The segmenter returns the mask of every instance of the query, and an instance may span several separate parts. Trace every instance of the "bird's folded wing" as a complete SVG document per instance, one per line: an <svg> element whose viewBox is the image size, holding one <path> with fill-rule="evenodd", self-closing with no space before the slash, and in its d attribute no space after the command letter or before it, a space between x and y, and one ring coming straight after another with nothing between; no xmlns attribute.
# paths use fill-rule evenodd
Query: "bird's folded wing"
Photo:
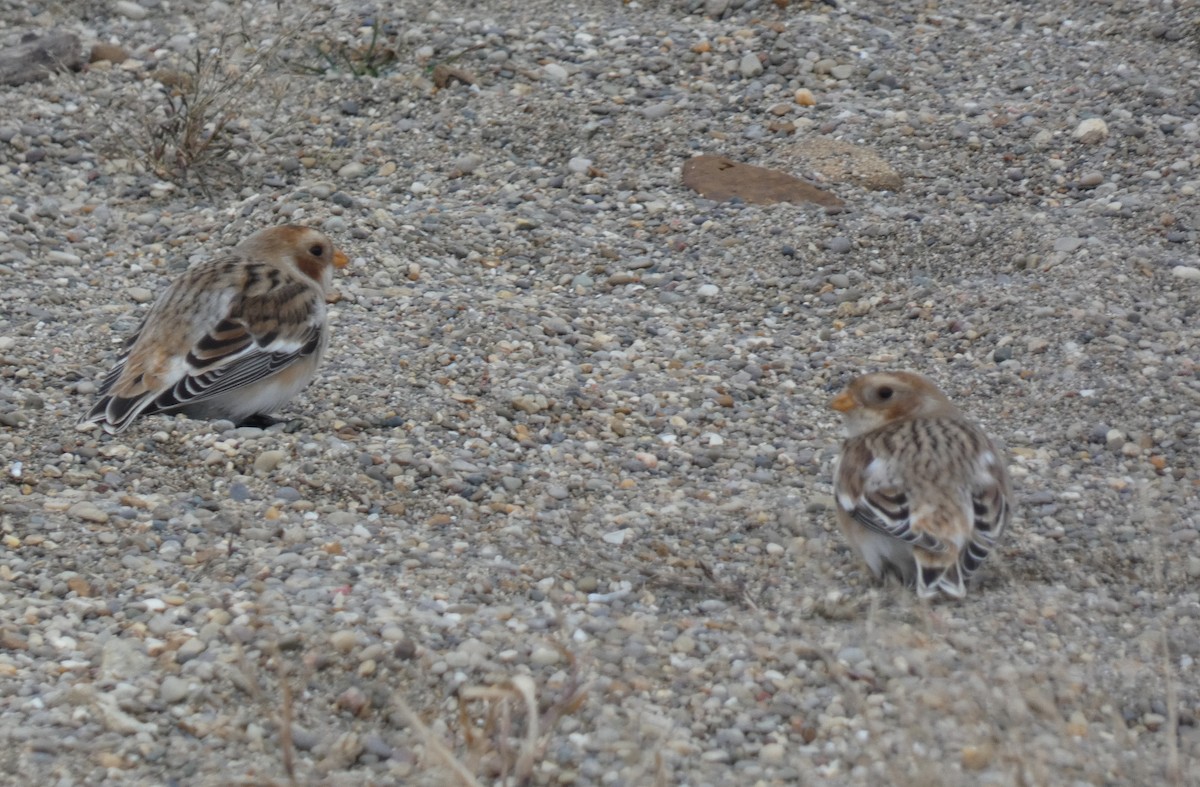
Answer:
<svg viewBox="0 0 1200 787"><path fill-rule="evenodd" d="M874 455L864 441L852 441L847 446L839 466L837 504L858 522L869 530L931 552L945 552L948 546L932 534L914 529L909 497L889 461Z"/></svg>
<svg viewBox="0 0 1200 787"><path fill-rule="evenodd" d="M222 289L207 288L202 298L190 300L191 306L174 317L178 324L171 324L171 313L156 308L129 341L127 349L101 385L101 396L84 420L102 423L107 431L118 433L140 414L179 410L265 378L320 350L323 325L323 307L318 290L298 282L256 274L258 285L247 295L244 281ZM196 339L177 344L172 337L189 335L185 324L206 314L209 325ZM216 263L207 270L197 271L195 284L216 268ZM172 306L172 292L159 305Z"/></svg>
<svg viewBox="0 0 1200 787"><path fill-rule="evenodd" d="M211 399L267 378L319 350L323 328L317 290L298 285L280 285L260 295L235 299L227 316L218 322L194 344L185 357L185 374L173 385L159 393L154 400L155 408L162 410L177 408Z"/></svg>

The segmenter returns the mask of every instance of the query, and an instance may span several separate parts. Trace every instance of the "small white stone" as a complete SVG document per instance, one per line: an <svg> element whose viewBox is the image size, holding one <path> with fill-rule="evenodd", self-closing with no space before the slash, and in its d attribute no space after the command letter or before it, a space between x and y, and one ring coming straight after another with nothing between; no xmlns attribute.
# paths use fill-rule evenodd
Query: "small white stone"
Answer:
<svg viewBox="0 0 1200 787"><path fill-rule="evenodd" d="M568 163L568 170L577 174L586 174L592 166L592 160L584 157L572 157Z"/></svg>
<svg viewBox="0 0 1200 787"><path fill-rule="evenodd" d="M776 743L770 743L762 746L759 752L759 757L762 762L769 765L777 765L782 764L785 754L785 748L782 744Z"/></svg>
<svg viewBox="0 0 1200 787"><path fill-rule="evenodd" d="M1200 268L1189 266L1179 265L1172 268L1172 274L1178 278L1191 281L1200 281Z"/></svg>
<svg viewBox="0 0 1200 787"><path fill-rule="evenodd" d="M622 545L626 539L633 535L633 530L627 528L606 533L602 536L602 540L608 544L617 545Z"/></svg>
<svg viewBox="0 0 1200 787"><path fill-rule="evenodd" d="M391 643L401 642L405 640L407 636L403 628L394 624L390 624L383 627L380 632L380 637L383 641Z"/></svg>
<svg viewBox="0 0 1200 787"><path fill-rule="evenodd" d="M565 82L569 75L567 71L562 65L555 63L550 63L543 66L543 70L547 77L557 82Z"/></svg>
<svg viewBox="0 0 1200 787"><path fill-rule="evenodd" d="M154 295L152 291L148 288L135 286L127 289L127 293L132 300L137 303L146 303L153 299Z"/></svg>
<svg viewBox="0 0 1200 787"><path fill-rule="evenodd" d="M137 20L145 19L149 15L149 11L145 8L137 3L130 0L117 0L113 6L118 13L130 19Z"/></svg>
<svg viewBox="0 0 1200 787"><path fill-rule="evenodd" d="M701 285L697 290L697 294L701 297L713 297L720 293L720 288L716 285L710 283Z"/></svg>
<svg viewBox="0 0 1200 787"><path fill-rule="evenodd" d="M330 643L339 653L346 654L352 651L357 644L357 634L352 630L344 629L335 632L331 634L329 639Z"/></svg>
<svg viewBox="0 0 1200 787"><path fill-rule="evenodd" d="M475 171L483 162L483 157L477 154L469 153L460 156L452 161L452 168L463 174L468 174Z"/></svg>
<svg viewBox="0 0 1200 787"><path fill-rule="evenodd" d="M256 473L266 473L275 469L286 457L285 451L277 450L268 450L263 452L255 459L254 466Z"/></svg>
<svg viewBox="0 0 1200 787"><path fill-rule="evenodd" d="M1073 134L1075 139L1086 144L1095 144L1100 142L1107 138L1109 132L1106 122L1099 118L1089 118L1084 120L1078 125Z"/></svg>
<svg viewBox="0 0 1200 787"><path fill-rule="evenodd" d="M361 177L365 171L365 167L362 163L352 161L341 167L338 171L338 176L344 179L355 179Z"/></svg>

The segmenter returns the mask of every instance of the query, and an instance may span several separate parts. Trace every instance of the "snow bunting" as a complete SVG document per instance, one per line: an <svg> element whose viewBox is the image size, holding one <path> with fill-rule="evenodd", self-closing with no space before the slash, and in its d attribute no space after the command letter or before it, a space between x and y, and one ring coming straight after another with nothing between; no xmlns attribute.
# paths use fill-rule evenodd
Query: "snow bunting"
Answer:
<svg viewBox="0 0 1200 787"><path fill-rule="evenodd" d="M265 426L275 422L268 414L287 402L313 379L327 344L326 299L332 285L332 267L344 267L349 259L321 232L304 226L288 225L259 230L226 254L195 264L168 287L127 342L125 351L103 381L98 400L82 421L99 423L108 433L118 434L140 415L182 413L198 418L225 418L240 424Z"/></svg>
<svg viewBox="0 0 1200 787"><path fill-rule="evenodd" d="M941 592L958 599L965 595L964 582L986 558L1011 519L1009 479L1002 453L983 430L955 407L929 379L913 372L896 371L867 374L852 381L829 405L844 414L847 436L835 475L838 524L878 579L888 570L896 573L924 599Z"/></svg>

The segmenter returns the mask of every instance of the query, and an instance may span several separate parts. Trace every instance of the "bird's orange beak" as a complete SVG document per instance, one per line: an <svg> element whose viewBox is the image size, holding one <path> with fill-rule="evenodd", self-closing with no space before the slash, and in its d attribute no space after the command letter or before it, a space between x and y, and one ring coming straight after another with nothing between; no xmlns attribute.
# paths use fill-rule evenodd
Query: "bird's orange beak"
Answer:
<svg viewBox="0 0 1200 787"><path fill-rule="evenodd" d="M848 412L856 407L855 400L848 390L842 392L831 401L829 406L836 411L844 413Z"/></svg>
<svg viewBox="0 0 1200 787"><path fill-rule="evenodd" d="M346 254L339 250L335 250L333 258L333 265L337 268L345 268L349 263L349 259Z"/></svg>

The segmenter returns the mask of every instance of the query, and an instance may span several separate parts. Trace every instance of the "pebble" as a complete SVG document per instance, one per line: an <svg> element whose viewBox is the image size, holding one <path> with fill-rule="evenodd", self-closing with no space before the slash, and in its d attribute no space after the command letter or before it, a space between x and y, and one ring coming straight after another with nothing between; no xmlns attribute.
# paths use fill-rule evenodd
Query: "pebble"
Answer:
<svg viewBox="0 0 1200 787"><path fill-rule="evenodd" d="M751 52L747 52L741 59L739 65L739 71L742 76L746 78L752 78L763 74L764 70L764 66L757 53Z"/></svg>
<svg viewBox="0 0 1200 787"><path fill-rule="evenodd" d="M531 395L519 395L512 398L511 403L514 409L529 413L538 413L546 409L550 406L548 398L539 394Z"/></svg>
<svg viewBox="0 0 1200 787"><path fill-rule="evenodd" d="M563 83L567 81L569 77L568 71L561 65L557 63L549 63L542 66L544 74L553 81Z"/></svg>
<svg viewBox="0 0 1200 787"><path fill-rule="evenodd" d="M592 166L592 160L587 158L579 157L573 157L568 162L568 168L572 173L581 174L586 174Z"/></svg>
<svg viewBox="0 0 1200 787"><path fill-rule="evenodd" d="M168 675L161 681L159 695L163 702L170 705L184 701L187 697L189 693L189 685L187 680L173 675Z"/></svg>
<svg viewBox="0 0 1200 787"><path fill-rule="evenodd" d="M298 751L313 751L322 741L322 736L315 731L293 724L291 731L291 741Z"/></svg>
<svg viewBox="0 0 1200 787"><path fill-rule="evenodd" d="M1191 281L1200 281L1200 268L1191 266L1177 265L1172 268L1172 275L1180 279Z"/></svg>
<svg viewBox="0 0 1200 787"><path fill-rule="evenodd" d="M193 638L184 642L176 652L175 657L176 662L181 664L190 661L203 653L207 647L205 643L198 638Z"/></svg>
<svg viewBox="0 0 1200 787"><path fill-rule="evenodd" d="M769 743L763 745L759 751L759 759L765 764L769 766L778 766L784 763L786 752L785 747L779 743Z"/></svg>
<svg viewBox="0 0 1200 787"><path fill-rule="evenodd" d="M1082 143L1091 145L1100 143L1108 137L1109 132L1107 124L1103 119L1097 118L1089 118L1080 122L1073 133L1074 138Z"/></svg>
<svg viewBox="0 0 1200 787"><path fill-rule="evenodd" d="M674 110L674 105L669 102L660 102L646 106L639 110L641 115L648 120L659 120L669 115Z"/></svg>
<svg viewBox="0 0 1200 787"><path fill-rule="evenodd" d="M255 459L254 464L254 471L261 474L270 472L278 467L286 458L286 452L279 450L269 450L261 452Z"/></svg>
<svg viewBox="0 0 1200 787"><path fill-rule="evenodd" d="M838 236L831 239L828 243L828 248L832 253L839 254L849 253L853 248L852 242L848 237L842 236Z"/></svg>
<svg viewBox="0 0 1200 787"><path fill-rule="evenodd" d="M1055 240L1053 248L1057 252L1071 253L1082 247L1086 242L1085 238L1075 237L1061 237Z"/></svg>
<svg viewBox="0 0 1200 787"><path fill-rule="evenodd" d="M451 169L463 174L469 174L475 172L484 162L483 157L477 154L472 153L468 153L455 158L451 163Z"/></svg>
<svg viewBox="0 0 1200 787"><path fill-rule="evenodd" d="M114 0L112 5L114 10L121 15L134 20L141 20L146 19L149 15L149 10L141 5L131 0Z"/></svg>
<svg viewBox="0 0 1200 787"><path fill-rule="evenodd" d="M103 524L109 521L109 514L102 510L93 503L86 501L81 501L74 504L67 510L67 514L71 516L84 521Z"/></svg>
<svg viewBox="0 0 1200 787"><path fill-rule="evenodd" d="M357 645L357 634L354 630L344 629L332 633L329 638L331 644L335 650L343 654L351 652Z"/></svg>

